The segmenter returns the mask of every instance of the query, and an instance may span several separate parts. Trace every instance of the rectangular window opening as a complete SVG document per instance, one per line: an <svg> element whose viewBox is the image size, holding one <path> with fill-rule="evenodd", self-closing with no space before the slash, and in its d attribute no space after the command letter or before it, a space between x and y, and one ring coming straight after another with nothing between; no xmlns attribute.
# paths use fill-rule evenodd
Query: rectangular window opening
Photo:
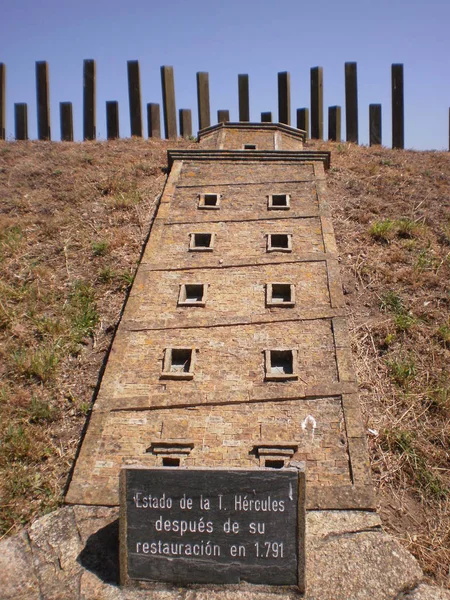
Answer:
<svg viewBox="0 0 450 600"><path fill-rule="evenodd" d="M256 150L257 148L256 144L244 144L244 149L247 150Z"/></svg>
<svg viewBox="0 0 450 600"><path fill-rule="evenodd" d="M218 202L218 195L216 194L205 194L204 197L204 202L205 206L217 206Z"/></svg>
<svg viewBox="0 0 450 600"><path fill-rule="evenodd" d="M272 286L272 301L280 303L287 302L292 302L291 284L273 283Z"/></svg>
<svg viewBox="0 0 450 600"><path fill-rule="evenodd" d="M292 250L292 234L268 234L268 242L267 249L270 253L272 251L291 252Z"/></svg>
<svg viewBox="0 0 450 600"><path fill-rule="evenodd" d="M214 235L211 233L192 233L190 239L190 243L189 250L206 251L213 251Z"/></svg>
<svg viewBox="0 0 450 600"><path fill-rule="evenodd" d="M179 305L185 305L204 306L206 301L206 284L181 284L180 288L180 292L178 302Z"/></svg>
<svg viewBox="0 0 450 600"><path fill-rule="evenodd" d="M291 350L271 350L270 353L270 374L275 375L293 375L293 354Z"/></svg>
<svg viewBox="0 0 450 600"><path fill-rule="evenodd" d="M198 207L201 209L220 209L220 202L221 198L220 194L212 193L199 194L199 202Z"/></svg>
<svg viewBox="0 0 450 600"><path fill-rule="evenodd" d="M192 380L194 376L195 348L166 348L164 353L162 373L160 377L163 379L184 380Z"/></svg>
<svg viewBox="0 0 450 600"><path fill-rule="evenodd" d="M191 364L192 350L190 349L172 349L172 353L170 368L170 372L175 373L189 373Z"/></svg>
<svg viewBox="0 0 450 600"><path fill-rule="evenodd" d="M162 460L162 465L166 467L179 467L180 465L180 458L168 457L163 457Z"/></svg>
<svg viewBox="0 0 450 600"><path fill-rule="evenodd" d="M285 210L290 208L290 194L274 194L268 196L268 209L279 210Z"/></svg>
<svg viewBox="0 0 450 600"><path fill-rule="evenodd" d="M281 460L271 459L266 459L265 462L265 467L267 468L280 469L284 468L285 465L284 460L280 459Z"/></svg>
<svg viewBox="0 0 450 600"><path fill-rule="evenodd" d="M186 290L186 301L191 302L199 302L203 300L204 288L203 284L186 284L185 288Z"/></svg>

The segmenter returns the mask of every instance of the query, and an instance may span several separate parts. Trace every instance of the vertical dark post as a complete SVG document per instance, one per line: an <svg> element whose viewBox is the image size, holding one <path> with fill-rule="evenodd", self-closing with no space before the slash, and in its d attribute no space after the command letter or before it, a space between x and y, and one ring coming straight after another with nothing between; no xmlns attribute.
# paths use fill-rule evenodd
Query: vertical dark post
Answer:
<svg viewBox="0 0 450 600"><path fill-rule="evenodd" d="M261 115L261 122L266 123L271 123L272 121L272 112L262 112Z"/></svg>
<svg viewBox="0 0 450 600"><path fill-rule="evenodd" d="M142 123L141 100L140 78L139 61L127 61L128 79L129 104L130 122L130 126L131 136L142 137Z"/></svg>
<svg viewBox="0 0 450 600"><path fill-rule="evenodd" d="M166 139L176 139L177 135L176 112L174 81L174 76L173 67L169 66L161 66L162 89L165 133Z"/></svg>
<svg viewBox="0 0 450 600"><path fill-rule="evenodd" d="M250 122L249 97L249 78L248 74L238 74L238 83L239 105L239 122Z"/></svg>
<svg viewBox="0 0 450 600"><path fill-rule="evenodd" d="M369 128L370 146L382 144L382 108L381 104L369 104Z"/></svg>
<svg viewBox="0 0 450 600"><path fill-rule="evenodd" d="M209 74L206 72L197 72L196 76L197 78L197 88L198 110L198 121L200 130L211 126L210 115L209 81Z"/></svg>
<svg viewBox="0 0 450 600"><path fill-rule="evenodd" d="M0 63L0 140L6 140L6 66L4 63Z"/></svg>
<svg viewBox="0 0 450 600"><path fill-rule="evenodd" d="M392 75L392 147L402 149L404 148L404 97L403 74L403 64L393 64L391 73Z"/></svg>
<svg viewBox="0 0 450 600"><path fill-rule="evenodd" d="M38 61L36 64L36 82L37 104L38 136L38 140L51 140L50 121L49 94L49 82L48 65L46 61Z"/></svg>
<svg viewBox="0 0 450 600"><path fill-rule="evenodd" d="M27 103L17 103L14 105L15 111L15 140L28 140L28 126Z"/></svg>
<svg viewBox="0 0 450 600"><path fill-rule="evenodd" d="M73 142L73 117L72 102L60 102L60 121L61 141L66 141Z"/></svg>
<svg viewBox="0 0 450 600"><path fill-rule="evenodd" d="M192 137L192 115L190 109L179 109L180 134L182 137L187 138Z"/></svg>
<svg viewBox="0 0 450 600"><path fill-rule="evenodd" d="M357 62L349 62L345 64L345 87L346 109L346 138L347 142L353 142L358 144L358 104L357 81Z"/></svg>
<svg viewBox="0 0 450 600"><path fill-rule="evenodd" d="M332 141L341 141L341 106L333 106L328 108L328 139Z"/></svg>
<svg viewBox="0 0 450 600"><path fill-rule="evenodd" d="M290 72L278 72L278 114L279 116L278 121L285 124L290 125L290 114L291 110L290 97Z"/></svg>
<svg viewBox="0 0 450 600"><path fill-rule="evenodd" d="M107 137L108 140L118 139L120 137L119 128L119 106L117 101L106 101L106 115Z"/></svg>
<svg viewBox="0 0 450 600"><path fill-rule="evenodd" d="M311 68L311 138L316 139L323 139L323 71L322 67Z"/></svg>
<svg viewBox="0 0 450 600"><path fill-rule="evenodd" d="M161 138L160 112L160 105L156 103L148 103L147 106L148 130L148 138Z"/></svg>
<svg viewBox="0 0 450 600"><path fill-rule="evenodd" d="M90 59L85 59L83 65L83 140L96 140L96 65L94 60Z"/></svg>
<svg viewBox="0 0 450 600"><path fill-rule="evenodd" d="M307 108L299 108L301 109L297 109L297 128L306 132L305 140L309 138L309 109Z"/></svg>
<svg viewBox="0 0 450 600"><path fill-rule="evenodd" d="M217 116L218 120L218 123L225 123L230 121L230 115L229 110L218 110Z"/></svg>

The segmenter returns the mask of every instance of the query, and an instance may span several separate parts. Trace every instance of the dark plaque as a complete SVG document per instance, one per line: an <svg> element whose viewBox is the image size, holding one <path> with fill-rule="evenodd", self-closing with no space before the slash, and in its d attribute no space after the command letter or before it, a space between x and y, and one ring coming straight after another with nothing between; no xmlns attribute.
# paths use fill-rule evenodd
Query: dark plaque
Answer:
<svg viewBox="0 0 450 600"><path fill-rule="evenodd" d="M153 469L126 467L121 470L121 510L120 523L121 583L126 584L133 580L162 581L177 583L238 583L243 580L256 584L295 585L304 590L304 473L291 469L230 470L157 468Z"/></svg>

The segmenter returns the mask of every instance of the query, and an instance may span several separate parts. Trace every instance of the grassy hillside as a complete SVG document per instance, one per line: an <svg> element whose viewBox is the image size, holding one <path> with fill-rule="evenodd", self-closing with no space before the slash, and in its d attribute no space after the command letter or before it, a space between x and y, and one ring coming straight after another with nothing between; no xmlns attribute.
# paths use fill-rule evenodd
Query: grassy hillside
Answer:
<svg viewBox="0 0 450 600"><path fill-rule="evenodd" d="M13 533L32 519L59 504L106 354L165 180L166 148L193 144L124 140L110 143L59 144L38 142L0 143L0 504L0 536ZM419 558L425 572L447 586L450 557L450 373L450 156L445 153L425 153L362 148L345 144L316 143L308 147L332 150L332 164L328 178L331 205L339 247L355 359L381 513L386 527Z"/></svg>

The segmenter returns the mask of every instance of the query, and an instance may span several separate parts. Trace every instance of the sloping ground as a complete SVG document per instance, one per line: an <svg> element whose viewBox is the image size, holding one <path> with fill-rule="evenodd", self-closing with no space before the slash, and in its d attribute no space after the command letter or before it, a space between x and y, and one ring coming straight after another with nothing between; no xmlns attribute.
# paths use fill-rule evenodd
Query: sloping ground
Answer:
<svg viewBox="0 0 450 600"><path fill-rule="evenodd" d="M363 148L345 144L326 144L332 152L332 165L328 180L334 225L342 261L341 266L362 404L365 414L373 475L378 491L383 523L419 560L425 573L449 587L450 540L450 157L448 153L399 151Z"/></svg>
<svg viewBox="0 0 450 600"><path fill-rule="evenodd" d="M185 142L174 143L125 140L105 144L0 143L0 452L1 536L16 532L22 525L59 504L101 369L165 179L166 148L196 146ZM342 258L342 269L357 367L382 518L388 530L401 540L419 559L426 574L447 586L450 557L450 436L449 362L450 356L450 297L448 285L450 272L450 156L443 153L423 153L361 148L345 144L310 143L308 148L332 150L332 164L328 180L331 207Z"/></svg>
<svg viewBox="0 0 450 600"><path fill-rule="evenodd" d="M105 144L5 143L0 145L0 430L2 442L0 447L1 531L10 534L37 515L48 511L60 503L102 365L111 341L157 202L166 178L167 150L173 143L128 140ZM186 142L176 144L186 148Z"/></svg>

